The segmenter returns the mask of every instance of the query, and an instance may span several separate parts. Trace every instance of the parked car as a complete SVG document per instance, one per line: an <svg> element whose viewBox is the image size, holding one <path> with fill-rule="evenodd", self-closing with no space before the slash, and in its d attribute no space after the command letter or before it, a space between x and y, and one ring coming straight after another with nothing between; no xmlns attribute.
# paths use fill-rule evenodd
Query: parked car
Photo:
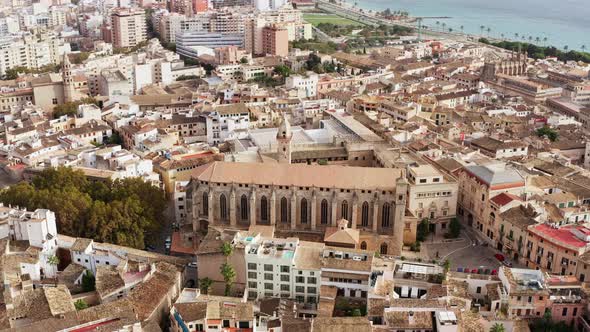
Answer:
<svg viewBox="0 0 590 332"><path fill-rule="evenodd" d="M494 256L498 261L503 262L505 259L504 255L503 255L499 253L495 254Z"/></svg>
<svg viewBox="0 0 590 332"><path fill-rule="evenodd" d="M172 237L168 236L165 241L166 246L167 245L170 245L171 243L171 238Z"/></svg>
<svg viewBox="0 0 590 332"><path fill-rule="evenodd" d="M508 267L512 267L512 263L510 261L506 260L502 261L502 264Z"/></svg>
<svg viewBox="0 0 590 332"><path fill-rule="evenodd" d="M195 262L191 262L186 265L189 267L197 268L195 267L197 267L197 263Z"/></svg>

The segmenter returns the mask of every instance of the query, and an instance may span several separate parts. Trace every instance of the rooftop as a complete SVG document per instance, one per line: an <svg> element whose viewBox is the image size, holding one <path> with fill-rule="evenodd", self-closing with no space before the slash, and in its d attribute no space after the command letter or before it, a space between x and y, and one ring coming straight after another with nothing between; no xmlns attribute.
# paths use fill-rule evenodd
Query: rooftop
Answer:
<svg viewBox="0 0 590 332"><path fill-rule="evenodd" d="M215 183L238 184L252 184L276 186L296 186L301 187L382 190L393 190L397 179L401 176L401 170L396 169L339 166L333 165L276 164L262 163L242 163L214 162L196 168L192 173L192 177L199 180Z"/></svg>

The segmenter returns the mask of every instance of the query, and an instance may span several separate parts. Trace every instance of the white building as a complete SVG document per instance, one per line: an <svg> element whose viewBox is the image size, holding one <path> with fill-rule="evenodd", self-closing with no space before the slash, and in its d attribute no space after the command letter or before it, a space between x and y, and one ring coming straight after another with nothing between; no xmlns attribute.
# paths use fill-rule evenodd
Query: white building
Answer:
<svg viewBox="0 0 590 332"><path fill-rule="evenodd" d="M51 211L44 209L38 209L33 212L16 208L7 207L0 203L0 238L7 238L12 241L28 241L29 246L38 250L32 250L28 255L30 259L24 259L19 262L21 276L22 275L28 274L32 280L39 280L45 277L55 277L57 270L57 266L51 262L56 253L57 247L57 232L55 214ZM11 249L15 253L15 249Z"/></svg>
<svg viewBox="0 0 590 332"><path fill-rule="evenodd" d="M309 72L305 75L292 75L286 78L285 85L286 89L293 89L297 90L297 94L299 98L311 98L317 96L317 88L319 76L313 72Z"/></svg>
<svg viewBox="0 0 590 332"><path fill-rule="evenodd" d="M248 298L255 299L277 297L294 299L299 302L313 304L318 303L320 286L320 260L323 244L307 243L300 242L297 238L282 239L278 238L261 238L260 235L239 239L239 232L236 236L236 241L246 241L245 252L245 260L247 268L247 280Z"/></svg>
<svg viewBox="0 0 590 332"><path fill-rule="evenodd" d="M208 115L206 119L207 133L207 142L210 144L215 145L223 142L228 139L241 138L246 138L250 127L250 113L246 105L242 103L235 104L223 105L216 107L214 111Z"/></svg>

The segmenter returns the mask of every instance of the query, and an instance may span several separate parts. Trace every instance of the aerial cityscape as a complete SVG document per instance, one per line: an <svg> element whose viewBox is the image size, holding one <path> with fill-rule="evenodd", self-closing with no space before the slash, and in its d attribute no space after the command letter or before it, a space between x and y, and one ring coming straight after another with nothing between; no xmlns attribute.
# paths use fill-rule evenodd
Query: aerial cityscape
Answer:
<svg viewBox="0 0 590 332"><path fill-rule="evenodd" d="M387 0L0 0L0 278L0 331L71 332L590 332L590 51L590 6L584 1Z"/></svg>

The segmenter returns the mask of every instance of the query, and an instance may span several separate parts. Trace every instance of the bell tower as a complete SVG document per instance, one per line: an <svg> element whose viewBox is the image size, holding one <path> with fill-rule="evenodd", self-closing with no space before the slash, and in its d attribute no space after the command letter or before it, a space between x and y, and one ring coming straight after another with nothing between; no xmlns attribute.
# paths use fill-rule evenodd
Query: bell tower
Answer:
<svg viewBox="0 0 590 332"><path fill-rule="evenodd" d="M292 134L290 124L285 114L283 114L283 118L278 130L276 137L277 141L277 159L279 163L284 163L291 164L291 148Z"/></svg>
<svg viewBox="0 0 590 332"><path fill-rule="evenodd" d="M72 74L71 69L71 64L69 60L68 56L65 52L63 56L62 69L62 78L63 86L64 102L72 102L74 98L74 91L75 91L74 87Z"/></svg>

